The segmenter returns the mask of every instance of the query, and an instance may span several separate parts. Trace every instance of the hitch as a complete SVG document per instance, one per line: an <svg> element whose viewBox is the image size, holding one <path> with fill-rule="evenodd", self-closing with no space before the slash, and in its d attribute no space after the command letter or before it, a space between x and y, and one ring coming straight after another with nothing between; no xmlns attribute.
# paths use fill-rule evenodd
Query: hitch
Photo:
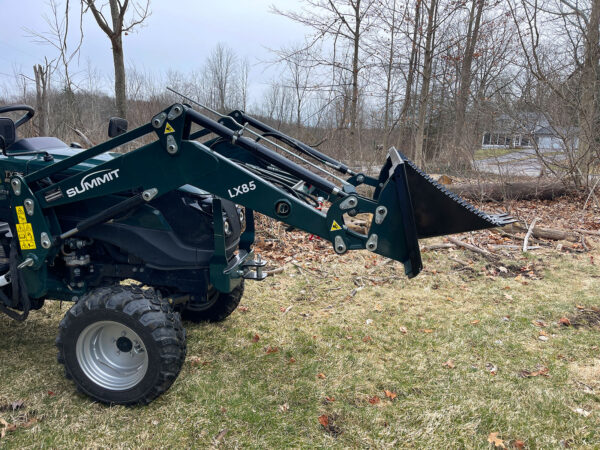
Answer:
<svg viewBox="0 0 600 450"><path fill-rule="evenodd" d="M267 261L263 260L259 253L255 259L248 260L243 263L241 272L242 278L251 280L260 281L266 278L268 274L263 272L263 268L267 265Z"/></svg>

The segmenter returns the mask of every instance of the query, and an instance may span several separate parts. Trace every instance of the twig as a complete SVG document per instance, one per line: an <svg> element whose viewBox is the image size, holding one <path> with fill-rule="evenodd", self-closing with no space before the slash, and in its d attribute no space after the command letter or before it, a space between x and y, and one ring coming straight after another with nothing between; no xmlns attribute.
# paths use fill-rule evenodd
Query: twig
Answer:
<svg viewBox="0 0 600 450"><path fill-rule="evenodd" d="M462 241L453 237L446 238L451 242L458 246L479 254L485 257L493 260L497 260L498 256L493 254L490 252L475 246Z"/></svg>
<svg viewBox="0 0 600 450"><path fill-rule="evenodd" d="M440 243L438 244L434 244L422 247L422 251L429 251L433 250L444 249L454 248L457 246L454 244L444 243Z"/></svg>
<svg viewBox="0 0 600 450"><path fill-rule="evenodd" d="M297 268L301 275L306 276L304 275L308 274L314 277L318 277L320 276L310 271L305 268L301 267L300 265L293 262L290 263L295 266Z"/></svg>
<svg viewBox="0 0 600 450"><path fill-rule="evenodd" d="M582 234L581 239L581 244L584 249L584 250L589 251L589 249L586 243L585 237Z"/></svg>
<svg viewBox="0 0 600 450"><path fill-rule="evenodd" d="M459 258L454 257L450 256L449 259L467 268L472 269L471 265L467 262L459 259Z"/></svg>
<svg viewBox="0 0 600 450"><path fill-rule="evenodd" d="M511 244L491 244L488 246L495 250L505 249L509 249L514 250L523 248L519 245ZM528 246L527 249L530 250L535 250L540 249L543 247L539 246Z"/></svg>
<svg viewBox="0 0 600 450"><path fill-rule="evenodd" d="M596 182L590 191L590 192L584 204L583 209L585 211L587 207L587 205L589 201L592 196L595 198L596 198L594 192L600 181L600 179L599 177L596 181Z"/></svg>
<svg viewBox="0 0 600 450"><path fill-rule="evenodd" d="M265 272L267 276L270 276L284 272L284 267L282 266Z"/></svg>
<svg viewBox="0 0 600 450"><path fill-rule="evenodd" d="M575 229L574 231L579 233L588 235L600 237L600 232L598 231L589 230L581 229Z"/></svg>
<svg viewBox="0 0 600 450"><path fill-rule="evenodd" d="M69 128L83 140L85 145L89 148L94 146L94 144L92 142L84 133L77 129L73 127L69 126Z"/></svg>
<svg viewBox="0 0 600 450"><path fill-rule="evenodd" d="M523 244L523 252L527 252L528 242L531 235L532 234L536 223L539 219L538 217L535 217L529 227L524 239Z"/></svg>

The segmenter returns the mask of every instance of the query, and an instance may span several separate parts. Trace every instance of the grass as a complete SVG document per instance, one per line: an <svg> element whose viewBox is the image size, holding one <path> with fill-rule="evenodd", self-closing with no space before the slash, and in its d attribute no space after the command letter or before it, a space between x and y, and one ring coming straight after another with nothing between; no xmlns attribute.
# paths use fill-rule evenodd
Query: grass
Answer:
<svg viewBox="0 0 600 450"><path fill-rule="evenodd" d="M600 276L589 255L549 254L541 257L526 255L504 265L531 266L541 280L523 276L491 277L484 272L485 261L474 260L474 270L457 270L444 253L424 253L426 271L414 280L405 280L400 264L386 264L365 251L342 257L329 255L319 264L298 258L303 270L288 264L286 272L259 283L248 283L242 309L220 324L188 325L188 359L173 388L146 408L105 407L81 396L63 375L55 360L54 340L58 322L68 306L51 301L22 325L0 317L0 403L24 400L26 408L13 412L0 412L0 418L13 423L36 417L39 421L31 428L19 428L0 441L2 448L43 447L115 447L180 448L217 446L262 448L281 447L354 447L489 448L488 435L495 431L507 446L519 439L529 448L551 448L566 445L581 448L600 447L600 376L599 331L591 328L559 327L557 320L577 313L576 305L599 306ZM549 377L522 378L519 372L547 367ZM547 343L538 339L540 328L531 323L537 319L546 322ZM327 429L317 421L324 414L330 421ZM385 396L385 389L398 395L393 401ZM474 256L453 251L461 260ZM455 366L451 369L442 365L450 359Z"/></svg>

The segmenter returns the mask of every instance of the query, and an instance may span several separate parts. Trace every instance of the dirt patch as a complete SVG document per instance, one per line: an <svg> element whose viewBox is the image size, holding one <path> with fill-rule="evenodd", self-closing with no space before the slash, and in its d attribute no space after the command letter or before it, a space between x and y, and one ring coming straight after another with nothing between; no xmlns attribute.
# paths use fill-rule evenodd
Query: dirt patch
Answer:
<svg viewBox="0 0 600 450"><path fill-rule="evenodd" d="M583 327L600 329L600 309L585 309L580 311L574 316L570 318L571 326L578 328Z"/></svg>
<svg viewBox="0 0 600 450"><path fill-rule="evenodd" d="M585 391L596 390L600 385L599 381L600 379L600 360L596 359L583 363L571 363L569 367L573 380Z"/></svg>
<svg viewBox="0 0 600 450"><path fill-rule="evenodd" d="M490 263L484 267L489 275L502 277L503 278L513 278L519 276L534 279L542 279L542 271L537 268L534 264L526 265L512 264L508 264L504 266Z"/></svg>

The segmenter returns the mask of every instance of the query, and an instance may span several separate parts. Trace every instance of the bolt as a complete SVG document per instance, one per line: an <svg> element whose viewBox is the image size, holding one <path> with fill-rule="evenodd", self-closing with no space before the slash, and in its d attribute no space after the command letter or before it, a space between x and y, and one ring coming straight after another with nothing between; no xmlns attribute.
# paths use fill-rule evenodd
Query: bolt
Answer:
<svg viewBox="0 0 600 450"><path fill-rule="evenodd" d="M19 196L21 193L21 184L20 180L15 178L11 180L11 184L13 188L15 195Z"/></svg>

